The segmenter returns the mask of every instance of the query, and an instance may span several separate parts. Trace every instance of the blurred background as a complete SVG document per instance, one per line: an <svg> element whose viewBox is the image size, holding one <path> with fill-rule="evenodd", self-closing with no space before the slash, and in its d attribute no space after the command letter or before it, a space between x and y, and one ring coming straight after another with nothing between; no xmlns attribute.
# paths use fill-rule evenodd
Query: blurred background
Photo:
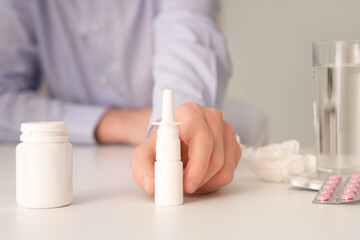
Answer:
<svg viewBox="0 0 360 240"><path fill-rule="evenodd" d="M232 98L259 110L267 115L269 127L268 138L268 143L280 142L284 140L296 139L305 147L314 147L312 102L313 97L312 60L312 42L326 40L343 40L360 39L360 0L304 0L300 1L278 0L222 0L222 12L220 18L220 26L227 40L233 67L233 73L227 94L227 98Z"/></svg>

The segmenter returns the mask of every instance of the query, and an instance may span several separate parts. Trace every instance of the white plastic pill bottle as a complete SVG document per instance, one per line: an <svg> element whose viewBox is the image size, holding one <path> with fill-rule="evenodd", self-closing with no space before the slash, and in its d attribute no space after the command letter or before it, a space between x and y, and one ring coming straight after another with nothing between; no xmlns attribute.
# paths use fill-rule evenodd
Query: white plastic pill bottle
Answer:
<svg viewBox="0 0 360 240"><path fill-rule="evenodd" d="M68 141L68 137L66 134L67 124L63 122L31 122L21 124L21 129L22 133L20 137L21 143L16 146L16 201L19 206L30 208L51 208L64 206L70 204L73 198L72 170L73 168L73 150L72 146Z"/></svg>

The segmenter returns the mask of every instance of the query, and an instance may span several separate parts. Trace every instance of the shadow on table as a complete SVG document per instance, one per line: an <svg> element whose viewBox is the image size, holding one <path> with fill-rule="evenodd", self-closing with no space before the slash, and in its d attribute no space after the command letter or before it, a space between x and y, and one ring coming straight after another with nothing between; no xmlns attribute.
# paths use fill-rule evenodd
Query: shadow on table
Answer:
<svg viewBox="0 0 360 240"><path fill-rule="evenodd" d="M154 201L154 196L147 194L140 189L135 188L131 187L132 188L114 189L110 189L98 191L80 193L75 195L73 203L70 205L76 205L91 204L96 202L105 201L109 201L113 199L117 199L120 201L126 201L145 202L149 203ZM258 188L253 186L250 184L244 184L241 180L234 179L233 183L220 189L216 191L211 193L190 195L188 194L184 194L184 204L192 204L198 202L206 202L215 200L217 201L221 199L237 198L243 196L241 195L252 193L258 191Z"/></svg>
<svg viewBox="0 0 360 240"><path fill-rule="evenodd" d="M238 196L247 191L247 188L240 186L231 186L231 185L220 189L214 192L202 194L197 194L193 195L185 194L184 197L184 204L190 204L202 201L210 201L222 199L233 198Z"/></svg>
<svg viewBox="0 0 360 240"><path fill-rule="evenodd" d="M97 191L85 193L77 194L74 197L74 199L71 205L81 205L97 203L97 202L110 201L115 200L120 202L127 201L133 201L137 199L141 201L152 201L153 196L147 194L139 189L140 190L122 189L109 189L107 190Z"/></svg>
<svg viewBox="0 0 360 240"><path fill-rule="evenodd" d="M122 193L118 191L109 192L111 191L107 192L102 192L83 194L74 196L74 199L71 205L79 205L88 204L101 201L107 200L109 199L121 197Z"/></svg>

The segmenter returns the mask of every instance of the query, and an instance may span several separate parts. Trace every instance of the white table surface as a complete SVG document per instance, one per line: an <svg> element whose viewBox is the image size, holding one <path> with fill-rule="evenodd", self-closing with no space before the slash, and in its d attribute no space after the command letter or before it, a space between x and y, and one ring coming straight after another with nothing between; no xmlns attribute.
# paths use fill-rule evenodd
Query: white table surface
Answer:
<svg viewBox="0 0 360 240"><path fill-rule="evenodd" d="M0 240L16 239L121 239L260 239L360 239L360 204L324 205L311 204L316 192L295 189L285 184L268 183L253 174L241 162L236 172L233 182L215 193L197 196L187 196L183 205L176 207L161 207L154 204L153 197L146 194L138 187L132 179L130 166L128 161L132 148L124 146L106 146L74 147L74 202L66 207L51 209L26 209L17 206L15 202L15 145L0 145Z"/></svg>

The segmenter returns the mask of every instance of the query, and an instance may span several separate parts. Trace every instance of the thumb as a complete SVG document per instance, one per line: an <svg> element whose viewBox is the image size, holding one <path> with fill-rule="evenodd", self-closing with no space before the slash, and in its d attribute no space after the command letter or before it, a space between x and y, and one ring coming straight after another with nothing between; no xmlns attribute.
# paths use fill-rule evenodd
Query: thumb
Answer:
<svg viewBox="0 0 360 240"><path fill-rule="evenodd" d="M152 135L136 148L134 150L131 156L130 163L132 168L132 172L133 178L138 185L149 194L154 194L154 164L155 160L156 142L156 134L152 134Z"/></svg>

